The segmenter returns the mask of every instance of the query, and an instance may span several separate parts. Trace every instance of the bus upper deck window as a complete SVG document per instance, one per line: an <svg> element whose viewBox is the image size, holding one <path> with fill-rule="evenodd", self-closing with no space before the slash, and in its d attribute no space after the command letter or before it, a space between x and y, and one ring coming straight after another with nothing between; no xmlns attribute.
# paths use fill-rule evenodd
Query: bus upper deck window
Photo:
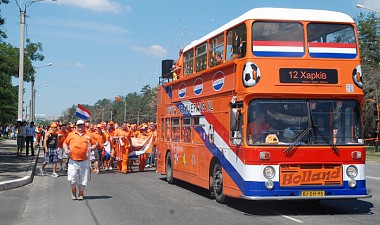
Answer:
<svg viewBox="0 0 380 225"><path fill-rule="evenodd" d="M206 60L207 56L206 45L207 47L206 43L204 43L196 48L196 72L202 71L202 70L206 69Z"/></svg>
<svg viewBox="0 0 380 225"><path fill-rule="evenodd" d="M303 24L296 22L274 22L266 21L264 22L258 21L253 23L252 30L252 50L254 55L260 57L300 57L304 56L304 37Z"/></svg>
<svg viewBox="0 0 380 225"><path fill-rule="evenodd" d="M357 57L355 32L353 26L345 24L332 24L310 23L307 27L308 37L308 41L309 53L311 57L316 58L335 58L352 59Z"/></svg>
<svg viewBox="0 0 380 225"><path fill-rule="evenodd" d="M228 60L232 60L237 58L241 58L245 57L246 53L246 40L247 33L245 24L243 24L229 31L227 37L227 53L229 56Z"/></svg>
<svg viewBox="0 0 380 225"><path fill-rule="evenodd" d="M190 50L185 53L184 54L184 74L185 76L189 75L193 73L193 63L194 51L192 50Z"/></svg>
<svg viewBox="0 0 380 225"><path fill-rule="evenodd" d="M209 55L210 55L209 59L209 63L210 67L212 67L220 64L224 62L224 34L221 34L215 38L210 40Z"/></svg>

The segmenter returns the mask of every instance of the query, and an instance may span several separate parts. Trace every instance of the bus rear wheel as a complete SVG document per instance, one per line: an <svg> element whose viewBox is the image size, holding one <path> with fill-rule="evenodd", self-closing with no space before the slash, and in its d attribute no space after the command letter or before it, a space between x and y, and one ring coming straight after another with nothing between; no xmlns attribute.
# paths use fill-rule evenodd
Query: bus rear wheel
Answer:
<svg viewBox="0 0 380 225"><path fill-rule="evenodd" d="M173 169L172 160L172 156L170 152L168 152L166 158L166 179L169 184L173 184L174 180L173 175Z"/></svg>
<svg viewBox="0 0 380 225"><path fill-rule="evenodd" d="M223 178L222 169L219 163L217 163L214 165L213 174L213 189L215 198L218 203L226 203L227 199L227 198L223 193Z"/></svg>

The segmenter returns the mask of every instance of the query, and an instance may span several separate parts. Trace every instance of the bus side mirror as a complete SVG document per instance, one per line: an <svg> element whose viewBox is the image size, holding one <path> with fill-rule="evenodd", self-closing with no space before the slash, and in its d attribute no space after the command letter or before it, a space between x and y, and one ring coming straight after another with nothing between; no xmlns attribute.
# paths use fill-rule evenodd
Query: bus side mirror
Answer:
<svg viewBox="0 0 380 225"><path fill-rule="evenodd" d="M232 144L240 146L241 144L242 146L242 116L241 109L239 108L231 108L230 124L231 142Z"/></svg>
<svg viewBox="0 0 380 225"><path fill-rule="evenodd" d="M241 125L241 120L242 118L241 113L241 109L237 108L232 108L231 110L230 127L231 131L234 131L239 130L239 126Z"/></svg>

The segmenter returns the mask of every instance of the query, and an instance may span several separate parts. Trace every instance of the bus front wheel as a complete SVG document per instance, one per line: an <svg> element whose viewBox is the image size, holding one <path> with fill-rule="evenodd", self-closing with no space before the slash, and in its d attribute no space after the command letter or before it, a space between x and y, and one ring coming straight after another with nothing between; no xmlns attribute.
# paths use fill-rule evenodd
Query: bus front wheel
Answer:
<svg viewBox="0 0 380 225"><path fill-rule="evenodd" d="M227 198L223 193L223 178L222 169L219 163L217 163L214 165L213 174L213 189L215 198L218 203L225 203L227 199Z"/></svg>
<svg viewBox="0 0 380 225"><path fill-rule="evenodd" d="M173 184L174 179L173 176L173 169L172 160L172 156L170 152L168 152L166 158L166 179L169 184Z"/></svg>

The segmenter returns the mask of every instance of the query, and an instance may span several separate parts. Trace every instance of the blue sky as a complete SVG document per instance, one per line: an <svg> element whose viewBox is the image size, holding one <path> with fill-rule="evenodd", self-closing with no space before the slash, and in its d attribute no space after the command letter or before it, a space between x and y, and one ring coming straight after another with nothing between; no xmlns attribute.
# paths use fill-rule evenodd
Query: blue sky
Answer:
<svg viewBox="0 0 380 225"><path fill-rule="evenodd" d="M36 104L36 113L51 116L60 116L65 109L77 104L95 104L96 101L104 98L111 99L119 95L124 96L131 92L140 91L143 86L147 84L154 88L158 83L158 79L161 74L161 59L177 59L179 49L193 40L197 39L251 9L258 7L276 7L321 9L338 11L346 13L352 17L356 17L361 12L368 13L369 11L356 8L356 4L361 4L373 9L380 10L380 0L320 0L316 1L304 0L197 0L190 1L166 0L122 0L118 1L108 0L59 0L55 2L47 0L42 2L36 2L27 8L26 29L26 36L33 42L42 42L45 61L34 63L35 68L52 62L52 67L42 67L37 69L36 87L37 91ZM6 24L2 28L7 33L8 37L5 41L19 48L20 33L19 20L19 11L16 1L12 0L7 5L1 4L1 14L6 20ZM28 103L30 99L30 83L25 83L26 93L23 100ZM17 78L13 83L18 84ZM28 1L22 0L23 4Z"/></svg>

